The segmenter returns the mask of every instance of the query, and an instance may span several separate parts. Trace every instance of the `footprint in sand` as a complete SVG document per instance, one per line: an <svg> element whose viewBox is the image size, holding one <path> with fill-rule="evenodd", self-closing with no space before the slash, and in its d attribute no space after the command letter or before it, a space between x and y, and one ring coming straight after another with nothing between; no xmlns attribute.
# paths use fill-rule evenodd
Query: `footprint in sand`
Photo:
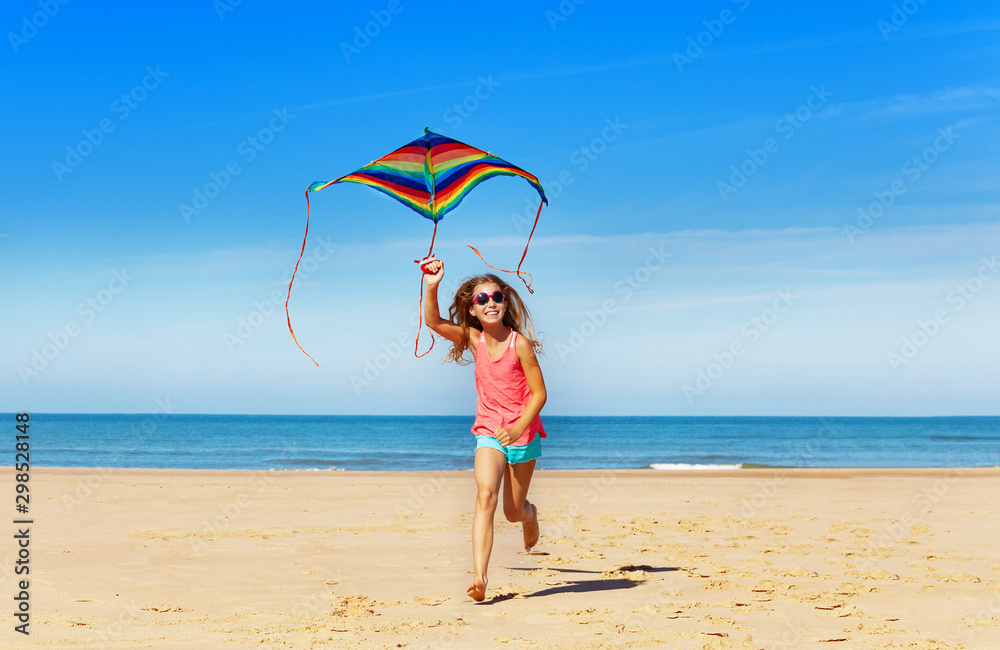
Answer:
<svg viewBox="0 0 1000 650"><path fill-rule="evenodd" d="M592 551L584 551L586 552L578 553L575 557L579 559L589 559L598 558L603 559L605 555Z"/></svg>
<svg viewBox="0 0 1000 650"><path fill-rule="evenodd" d="M860 623L857 626L846 628L842 631L847 632L860 632L866 634L872 635L893 634L903 632L903 630L892 628L881 623L868 624Z"/></svg>
<svg viewBox="0 0 1000 650"><path fill-rule="evenodd" d="M731 566L719 566L716 570L716 574L734 578L755 578L756 574Z"/></svg>
<svg viewBox="0 0 1000 650"><path fill-rule="evenodd" d="M530 570L525 573L526 576L533 577L555 577L559 574L555 571L547 568L542 567L536 569Z"/></svg>
<svg viewBox="0 0 1000 650"><path fill-rule="evenodd" d="M874 534L874 531L864 525L864 522L836 521L831 523L829 530L829 534L838 534L845 533L850 534L856 537L867 538Z"/></svg>
<svg viewBox="0 0 1000 650"><path fill-rule="evenodd" d="M815 578L819 576L817 572L806 569L802 567L794 567L796 568L782 569L769 569L769 571L781 577L804 577Z"/></svg>
<svg viewBox="0 0 1000 650"><path fill-rule="evenodd" d="M708 614L697 622L705 622L720 626L731 627L735 629L742 630L747 629L745 626L732 619L716 615Z"/></svg>
<svg viewBox="0 0 1000 650"><path fill-rule="evenodd" d="M878 569L870 572L858 572L854 574L856 577L868 580L891 580L893 581L901 579L899 575L889 573L882 569Z"/></svg>
<svg viewBox="0 0 1000 650"><path fill-rule="evenodd" d="M519 597L519 593L513 591L498 593L494 595L490 598L490 602L499 602Z"/></svg>
<svg viewBox="0 0 1000 650"><path fill-rule="evenodd" d="M718 604L717 606L730 611L747 612L768 612L774 610L758 605L754 605L750 603L746 602L733 601L729 600Z"/></svg>
<svg viewBox="0 0 1000 650"><path fill-rule="evenodd" d="M191 611L181 607L172 606L166 605L149 605L140 607L141 610L159 613L178 612L182 612Z"/></svg>
<svg viewBox="0 0 1000 650"><path fill-rule="evenodd" d="M352 618L365 618L379 616L376 607L385 607L385 604L360 595L339 597L336 602L331 605L333 609L331 615L339 617Z"/></svg>
<svg viewBox="0 0 1000 650"><path fill-rule="evenodd" d="M763 579L750 591L757 593L773 594L779 592L784 592L797 589L796 585L792 583L785 583L768 579Z"/></svg>
<svg viewBox="0 0 1000 650"><path fill-rule="evenodd" d="M932 577L940 582L944 582L959 583L969 581L967 582L978 583L982 581L978 578L964 573L952 573L954 574L945 575L931 574Z"/></svg>
<svg viewBox="0 0 1000 650"><path fill-rule="evenodd" d="M825 614L826 616L839 618L856 617L866 617L866 614L855 605L853 604L847 603L835 606Z"/></svg>

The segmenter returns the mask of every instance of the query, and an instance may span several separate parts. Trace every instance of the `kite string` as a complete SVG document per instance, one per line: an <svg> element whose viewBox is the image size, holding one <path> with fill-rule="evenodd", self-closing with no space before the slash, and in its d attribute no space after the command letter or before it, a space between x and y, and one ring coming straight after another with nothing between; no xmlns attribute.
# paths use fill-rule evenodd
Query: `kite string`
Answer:
<svg viewBox="0 0 1000 650"><path fill-rule="evenodd" d="M521 266L526 256L531 239L536 228L544 201L539 206L532 229L529 235L524 251L517 267L516 271L502 269L489 264L485 260L479 251L474 246L466 245L474 251L484 264L496 270L507 273L515 273L522 280L529 292L533 294L531 286L534 277L526 271L521 272ZM529 280L525 281L521 274L528 276Z"/></svg>
<svg viewBox="0 0 1000 650"><path fill-rule="evenodd" d="M533 225L517 268L516 274L520 279L521 275L521 266L526 256L530 242L537 225L543 205L545 201L543 198L539 205ZM529 293L534 293L530 286L533 277L528 273L530 279L528 283L527 281L525 284L529 291ZM521 278L523 283L525 281Z"/></svg>
<svg viewBox="0 0 1000 650"><path fill-rule="evenodd" d="M415 343L414 352L415 358L421 358L427 355L433 348L435 340L433 330L431 333L431 345L424 353L418 354L420 334L423 326L422 316L423 312L424 286L425 282L424 277L424 267L433 257L433 248L436 236L438 222L435 219L431 242L427 257L422 260L413 260L420 265L421 272L420 283L420 296L418 310L418 329Z"/></svg>
<svg viewBox="0 0 1000 650"><path fill-rule="evenodd" d="M433 255L433 247L435 242L438 223L437 221L434 221L434 224L431 241L428 254L428 258Z"/></svg>
<svg viewBox="0 0 1000 650"><path fill-rule="evenodd" d="M288 293L285 304L288 327L294 342L305 355L311 359L318 368L319 365L302 347L297 340L291 325L288 307L293 282L300 262L303 256L308 234L310 205L309 198L309 191L307 188L305 195L307 202L307 214L306 227L300 254L293 271L291 279L289 283Z"/></svg>

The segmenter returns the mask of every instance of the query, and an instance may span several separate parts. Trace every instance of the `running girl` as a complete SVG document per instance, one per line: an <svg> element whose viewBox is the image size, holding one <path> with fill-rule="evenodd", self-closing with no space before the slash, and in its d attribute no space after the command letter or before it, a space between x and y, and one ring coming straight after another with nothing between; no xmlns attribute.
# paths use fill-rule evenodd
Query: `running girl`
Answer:
<svg viewBox="0 0 1000 650"><path fill-rule="evenodd" d="M425 303L424 318L428 326L453 344L446 359L464 365L471 362L464 355L469 351L474 358L477 393L477 415L472 430L476 437L474 473L478 491L472 533L475 579L466 592L475 601L484 601L486 592L488 565L493 544L494 516L502 483L504 514L508 521L522 523L525 550L530 550L539 539L537 508L526 499L536 460L541 454L541 438L546 436L539 415L546 400L544 381L535 353L541 346L533 337L529 315L515 290L497 276L489 274L468 279L460 286L449 309L449 320L441 319L436 292L444 274L443 262L435 261L427 265L426 282L428 292Z"/></svg>

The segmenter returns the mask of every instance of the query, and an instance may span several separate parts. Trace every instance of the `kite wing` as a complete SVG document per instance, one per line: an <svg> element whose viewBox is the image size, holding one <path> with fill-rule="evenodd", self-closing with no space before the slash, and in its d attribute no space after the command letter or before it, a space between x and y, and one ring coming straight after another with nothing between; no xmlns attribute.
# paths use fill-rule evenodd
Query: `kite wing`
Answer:
<svg viewBox="0 0 1000 650"><path fill-rule="evenodd" d="M353 182L363 184L383 192L436 223L446 214L457 207L469 192L481 182L498 175L519 176L528 181L538 192L543 204L547 204L547 199L537 177L496 156L471 146L425 129L424 136L349 174L329 182L317 182L309 186L308 191L318 191L340 182Z"/></svg>

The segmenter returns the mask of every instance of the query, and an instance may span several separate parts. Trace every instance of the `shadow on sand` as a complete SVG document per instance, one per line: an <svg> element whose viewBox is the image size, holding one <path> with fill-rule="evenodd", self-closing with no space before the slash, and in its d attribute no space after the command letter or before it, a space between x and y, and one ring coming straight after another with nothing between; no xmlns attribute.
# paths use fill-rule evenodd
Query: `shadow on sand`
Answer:
<svg viewBox="0 0 1000 650"><path fill-rule="evenodd" d="M582 593L634 588L643 582L621 578L600 578L585 580L572 580L562 584L531 593L521 594L515 592L498 594L480 604L486 605L511 599L520 596L524 598L530 598L550 596L563 593ZM677 571L680 567L653 567L649 565L626 565L613 569L612 572L623 571L644 571L648 573L653 573ZM595 574L600 575L607 572L553 567L546 567L546 569L562 573L577 574ZM507 567L514 571L526 571L537 570L522 567Z"/></svg>

